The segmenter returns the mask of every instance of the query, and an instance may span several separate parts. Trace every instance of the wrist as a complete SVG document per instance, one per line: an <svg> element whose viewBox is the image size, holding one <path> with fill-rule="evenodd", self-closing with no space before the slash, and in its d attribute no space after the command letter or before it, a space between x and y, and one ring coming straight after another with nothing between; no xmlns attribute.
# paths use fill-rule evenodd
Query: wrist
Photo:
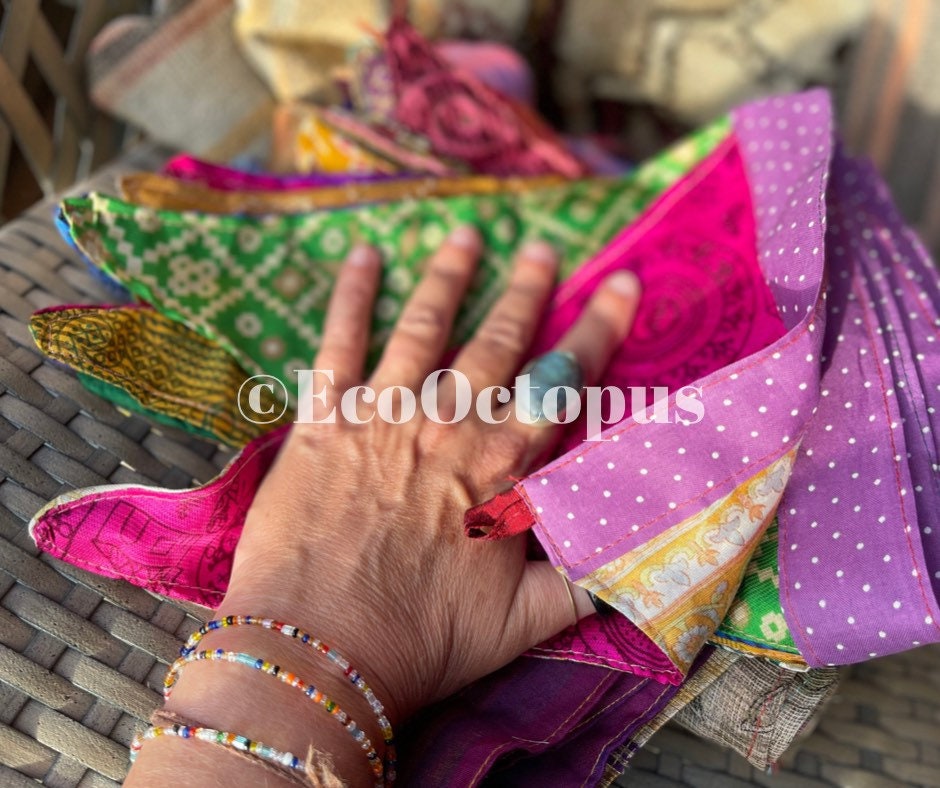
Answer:
<svg viewBox="0 0 940 788"><path fill-rule="evenodd" d="M269 618L298 627L321 641L344 658L357 670L384 708L384 713L393 725L398 725L419 707L413 700L414 694L404 687L405 672L396 655L384 640L383 622L376 611L355 611L356 598L349 598L342 609L332 609L332 603L319 595L314 600L308 593L309 589L286 590L282 577L272 578L254 572L251 577L231 584L215 617L248 615ZM314 669L331 665L324 656L295 643L293 647L303 653L306 660L312 660ZM289 643L289 639L275 633L268 633L268 637ZM255 627L239 627L238 630L255 630ZM341 676L340 670L335 667L336 675Z"/></svg>
<svg viewBox="0 0 940 788"><path fill-rule="evenodd" d="M166 703L166 712L199 725L232 732L294 754L303 762L311 752L328 755L338 774L352 786L376 784L367 756L367 751L345 726L352 719L374 748L380 763L384 752L383 734L372 711L360 693L326 657L276 632L253 626L241 626L210 631L193 651L226 652L250 655L271 664L260 670L228 661L198 660L187 663L181 670Z"/></svg>

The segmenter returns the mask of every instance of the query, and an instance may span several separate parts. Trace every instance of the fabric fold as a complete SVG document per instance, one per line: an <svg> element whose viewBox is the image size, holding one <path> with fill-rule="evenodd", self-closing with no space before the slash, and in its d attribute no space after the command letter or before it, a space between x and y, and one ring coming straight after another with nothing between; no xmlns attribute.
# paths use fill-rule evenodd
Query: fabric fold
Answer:
<svg viewBox="0 0 940 788"><path fill-rule="evenodd" d="M195 211L214 214L240 214L254 216L282 213L301 213L360 204L383 203L459 195L479 195L523 192L560 186L565 182L556 176L539 176L528 178L496 178L484 176L473 176L442 178L406 178L360 183L274 190L217 189L211 186L151 173L133 173L120 178L120 190L124 199L137 205L155 209L177 211Z"/></svg>

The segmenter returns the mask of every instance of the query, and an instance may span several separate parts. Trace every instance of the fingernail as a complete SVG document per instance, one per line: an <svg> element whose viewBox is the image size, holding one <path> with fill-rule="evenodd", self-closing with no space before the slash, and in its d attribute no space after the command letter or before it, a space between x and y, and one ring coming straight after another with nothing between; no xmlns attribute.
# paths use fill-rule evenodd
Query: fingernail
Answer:
<svg viewBox="0 0 940 788"><path fill-rule="evenodd" d="M357 243L353 248L349 254L346 261L349 265L357 267L363 267L373 264L377 258L377 253L372 247L364 243Z"/></svg>
<svg viewBox="0 0 940 788"><path fill-rule="evenodd" d="M606 279L605 285L614 291L625 296L637 296L640 292L640 282L636 275L630 271L620 271L613 274Z"/></svg>
<svg viewBox="0 0 940 788"><path fill-rule="evenodd" d="M479 230L471 225L464 225L452 231L448 237L448 243L455 246L472 251L478 251L482 245L482 239Z"/></svg>
<svg viewBox="0 0 940 788"><path fill-rule="evenodd" d="M554 266L558 264L559 260L559 256L554 247L546 241L542 240L534 240L525 243L520 252L521 256L532 261Z"/></svg>

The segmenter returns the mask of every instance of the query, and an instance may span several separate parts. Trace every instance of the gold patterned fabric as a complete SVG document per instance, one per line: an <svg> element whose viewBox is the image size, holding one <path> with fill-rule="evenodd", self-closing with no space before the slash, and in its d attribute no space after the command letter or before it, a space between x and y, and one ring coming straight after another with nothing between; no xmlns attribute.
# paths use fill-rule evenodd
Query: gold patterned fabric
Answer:
<svg viewBox="0 0 940 788"><path fill-rule="evenodd" d="M46 355L98 380L119 388L131 396L141 407L194 426L201 432L211 434L230 445L239 447L276 426L290 422L292 415L289 410L269 425L257 425L244 418L239 411L236 395L241 385L249 376L226 351L185 326L151 309L132 307L70 307L43 311L32 315L30 329L37 344ZM260 390L262 410L283 409L265 388Z"/></svg>
<svg viewBox="0 0 940 788"><path fill-rule="evenodd" d="M135 173L123 177L119 183L124 199L137 205L156 209L179 211L197 211L205 213L261 215L275 213L298 213L368 203L389 202L460 195L487 195L503 193L518 193L560 185L565 182L557 176L498 178L483 176L463 176L443 178L412 178L360 183L353 182L343 185L273 191L220 190L201 184L152 173Z"/></svg>

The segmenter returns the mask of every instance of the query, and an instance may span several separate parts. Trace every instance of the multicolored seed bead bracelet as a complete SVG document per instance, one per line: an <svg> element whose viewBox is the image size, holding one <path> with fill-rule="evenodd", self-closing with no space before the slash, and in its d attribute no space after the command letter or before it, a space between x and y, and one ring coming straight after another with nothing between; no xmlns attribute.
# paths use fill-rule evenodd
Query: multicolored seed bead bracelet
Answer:
<svg viewBox="0 0 940 788"><path fill-rule="evenodd" d="M205 635L214 630L237 626L257 626L278 632L287 637L294 639L320 653L337 666L353 685L361 692L375 715L382 733L386 749L384 760L384 772L386 785L392 785L396 778L396 754L394 736L391 724L384 712L384 708L359 672L338 652L310 634L299 628L273 619L254 616L227 616L220 619L209 621L190 636L181 650L182 657L192 652Z"/></svg>
<svg viewBox="0 0 940 788"><path fill-rule="evenodd" d="M291 753L278 750L261 742L251 740L238 734L207 728L176 724L168 726L152 726L142 734L135 735L130 747L130 761L134 762L144 742L162 736L175 736L185 739L196 739L216 744L253 755L260 759L289 770L305 773L305 762Z"/></svg>
<svg viewBox="0 0 940 788"><path fill-rule="evenodd" d="M190 651L173 663L164 681L164 696L168 699L184 666L192 662L208 660L240 664L257 670L297 689L313 702L323 707L346 730L365 752L369 764L376 778L378 788L386 785L383 763L364 730L360 728L336 702L291 672L282 670L280 666L249 654L217 649L213 650Z"/></svg>

